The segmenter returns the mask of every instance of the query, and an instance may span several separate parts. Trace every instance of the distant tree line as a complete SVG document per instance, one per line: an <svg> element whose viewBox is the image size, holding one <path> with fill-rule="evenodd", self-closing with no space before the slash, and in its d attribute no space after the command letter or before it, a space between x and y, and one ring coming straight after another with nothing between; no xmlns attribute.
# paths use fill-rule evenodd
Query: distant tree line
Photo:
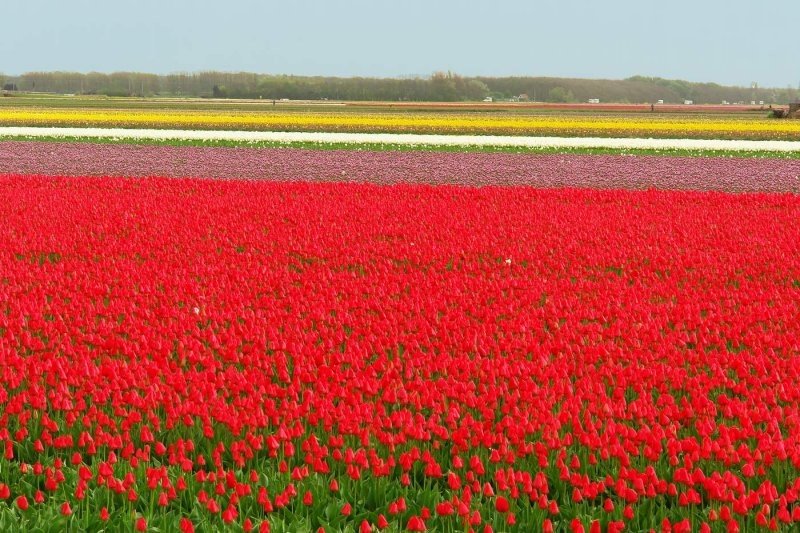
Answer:
<svg viewBox="0 0 800 533"><path fill-rule="evenodd" d="M662 100L666 103L679 103L689 99L696 103L747 102L783 103L800 98L800 88L769 88L724 86L712 83L699 83L650 77L636 76L623 80L604 80L538 77L465 77L449 72L437 72L429 77L401 78L353 78L270 75L243 72L231 73L209 71L205 72L160 75L131 72L101 73L31 72L18 76L0 76L0 85L11 90L67 94L90 94L113 96L167 96L268 99L376 101L439 101L444 102L479 101L491 96L496 100L513 100L553 102L583 102L593 99L611 103L652 103Z"/></svg>
<svg viewBox="0 0 800 533"><path fill-rule="evenodd" d="M493 93L499 97L524 94L537 101L558 102L585 102L591 99L598 99L602 102L617 103L653 103L662 100L666 103L681 103L689 99L695 103L712 104L744 102L786 103L800 98L800 88L788 87L784 89L770 88L761 88L756 85L748 87L725 86L713 83L700 83L654 77L635 76L622 80L608 80L532 77L476 78L491 87Z"/></svg>

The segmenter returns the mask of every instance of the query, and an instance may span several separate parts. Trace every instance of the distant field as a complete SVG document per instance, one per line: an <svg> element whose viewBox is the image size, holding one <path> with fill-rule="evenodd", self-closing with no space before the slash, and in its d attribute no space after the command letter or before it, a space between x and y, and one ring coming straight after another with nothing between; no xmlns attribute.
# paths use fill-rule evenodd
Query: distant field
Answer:
<svg viewBox="0 0 800 533"><path fill-rule="evenodd" d="M649 105L468 103L464 104L289 102L186 99L138 99L132 98L28 96L0 99L0 126L104 127L214 130L421 133L489 135L584 137L634 137L728 139L800 140L800 121L767 119L767 109L747 106L655 106L651 112Z"/></svg>
<svg viewBox="0 0 800 533"><path fill-rule="evenodd" d="M0 98L0 107L38 107L83 108L90 107L130 109L147 108L190 109L241 109L245 110L278 108L295 110L332 108L339 112L388 111L406 112L419 110L428 111L456 112L507 113L575 112L592 113L643 112L691 114L746 114L762 117L769 113L770 106L758 105L718 105L704 104L694 105L672 104L635 104L603 103L599 104L579 103L515 102L395 102L310 100L214 99L163 97L139 98L96 96L71 96L29 93L19 96Z"/></svg>

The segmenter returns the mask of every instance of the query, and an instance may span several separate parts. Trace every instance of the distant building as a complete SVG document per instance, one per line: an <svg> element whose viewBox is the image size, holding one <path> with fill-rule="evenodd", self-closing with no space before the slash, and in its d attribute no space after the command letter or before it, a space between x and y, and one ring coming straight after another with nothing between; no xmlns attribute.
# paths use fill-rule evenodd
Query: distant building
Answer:
<svg viewBox="0 0 800 533"><path fill-rule="evenodd" d="M488 96L483 99L483 102L493 102L493 98L490 96Z"/></svg>
<svg viewBox="0 0 800 533"><path fill-rule="evenodd" d="M598 104L600 103L600 99L596 98L592 98L588 100L588 103L593 104Z"/></svg>
<svg viewBox="0 0 800 533"><path fill-rule="evenodd" d="M518 100L521 101L529 101L529 97L528 94L524 93L518 96Z"/></svg>
<svg viewBox="0 0 800 533"><path fill-rule="evenodd" d="M657 104L664 104L664 100L663 99L659 99L658 101L657 99Z"/></svg>
<svg viewBox="0 0 800 533"><path fill-rule="evenodd" d="M687 99L685 100L684 101L684 105L691 105L693 104L693 100L689 100Z"/></svg>

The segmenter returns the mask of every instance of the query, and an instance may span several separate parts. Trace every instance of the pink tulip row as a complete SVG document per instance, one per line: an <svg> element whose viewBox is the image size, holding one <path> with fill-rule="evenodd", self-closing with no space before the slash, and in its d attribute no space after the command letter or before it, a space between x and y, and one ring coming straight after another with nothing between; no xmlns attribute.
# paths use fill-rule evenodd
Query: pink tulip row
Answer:
<svg viewBox="0 0 800 533"><path fill-rule="evenodd" d="M783 192L800 192L800 159L599 155L536 155L532 154L368 151L191 147L0 141L0 172L10 172L73 175L156 175L174 177L190 176L212 178L254 179L277 181L316 181L429 184L454 184L470 186L495 185L528 185L547 188L558 187L583 187L609 189L657 189Z"/></svg>

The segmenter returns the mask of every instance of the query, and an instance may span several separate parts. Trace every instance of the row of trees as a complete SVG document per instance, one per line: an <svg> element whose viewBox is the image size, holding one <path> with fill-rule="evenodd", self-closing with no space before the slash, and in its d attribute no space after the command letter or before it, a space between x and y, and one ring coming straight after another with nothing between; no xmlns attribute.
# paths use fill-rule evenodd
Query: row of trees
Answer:
<svg viewBox="0 0 800 533"><path fill-rule="evenodd" d="M562 102L582 102L595 97L602 102L637 103L657 102L678 103L688 99L698 103L706 103L763 101L767 103L783 103L800 98L800 89L789 87L785 89L722 86L714 83L701 83L637 76L622 80L603 80L537 77L464 77L453 73L438 72L427 78L351 78L268 75L243 72L231 73L209 71L205 72L162 75L131 72L104 73L32 72L13 77L0 75L0 85L24 91L48 92L64 94L96 94L112 96L187 96L194 97L332 100L395 101L478 101L490 96L500 100L519 98L535 101Z"/></svg>
<svg viewBox="0 0 800 533"><path fill-rule="evenodd" d="M531 99L553 102L584 102L597 97L602 102L627 103L652 103L662 100L666 103L681 103L688 99L697 103L718 104L723 101L732 102L740 102L763 101L767 103L785 103L800 98L800 88L788 87L784 89L769 88L724 86L713 83L700 83L651 77L635 76L624 80L595 80L591 79L508 77L504 78L476 78L490 86L496 94L527 94Z"/></svg>
<svg viewBox="0 0 800 533"><path fill-rule="evenodd" d="M232 98L250 98L314 100L322 99L359 101L460 101L481 100L490 94L490 89L481 81L462 77L451 73L437 73L429 78L415 78L399 79L279 76L260 76L250 84L237 83L236 79L221 80L212 87L212 96Z"/></svg>

